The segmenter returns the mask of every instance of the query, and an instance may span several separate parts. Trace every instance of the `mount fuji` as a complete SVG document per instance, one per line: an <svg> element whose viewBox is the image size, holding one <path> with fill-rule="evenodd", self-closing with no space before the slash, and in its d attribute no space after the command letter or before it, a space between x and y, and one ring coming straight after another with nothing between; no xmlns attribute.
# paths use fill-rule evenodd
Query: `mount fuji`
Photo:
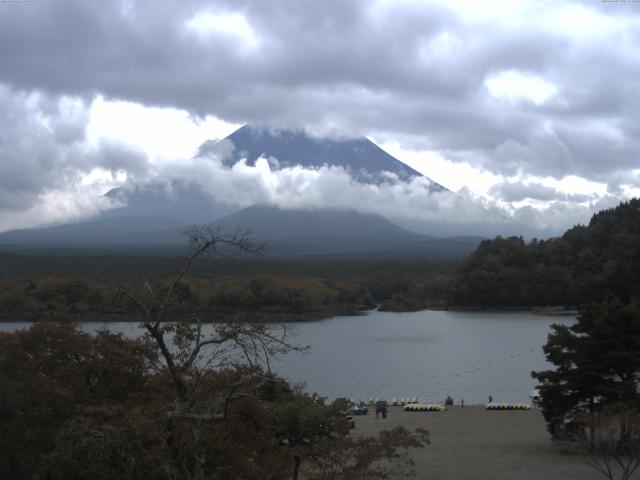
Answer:
<svg viewBox="0 0 640 480"><path fill-rule="evenodd" d="M432 257L461 256L474 250L478 239L439 239L415 233L400 227L380 215L359 213L354 210L316 209L290 209L261 204L240 209L232 203L214 198L195 182L177 178L110 190L106 196L120 205L91 219L71 224L10 231L0 234L0 249L27 251L47 249L151 250L156 249L178 249L184 245L183 229L190 224L212 222L226 227L249 229L257 239L271 242L273 256L335 255L371 252ZM395 158L366 138L336 138L316 137L299 130L280 130L246 125L220 141L207 141L201 145L196 159L226 148L229 153L224 159L225 166L231 166L242 159L252 166L259 157L276 159L280 167L299 165L303 167L316 169L326 165L342 167L358 182L375 184L392 181L406 181L422 175ZM441 192L447 189L429 179L425 184L431 192Z"/></svg>

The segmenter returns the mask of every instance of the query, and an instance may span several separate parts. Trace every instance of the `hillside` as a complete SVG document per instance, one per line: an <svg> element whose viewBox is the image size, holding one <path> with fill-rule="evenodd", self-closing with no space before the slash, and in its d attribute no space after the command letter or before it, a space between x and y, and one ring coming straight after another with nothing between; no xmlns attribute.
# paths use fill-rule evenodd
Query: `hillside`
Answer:
<svg viewBox="0 0 640 480"><path fill-rule="evenodd" d="M381 216L350 211L330 210L286 210L264 205L256 205L241 210L214 222L230 232L237 229L248 230L257 241L268 243L267 258L331 258L394 259L406 258L442 260L461 259L473 251L481 239L476 237L444 238L433 238L405 230ZM124 217L114 216L73 224L11 231L0 234L0 250L38 254L94 255L108 253L121 253L150 255L183 254L187 240L183 233L188 225L179 225L178 220L155 217Z"/></svg>
<svg viewBox="0 0 640 480"><path fill-rule="evenodd" d="M331 209L296 209L286 210L266 205L255 205L239 211L216 222L228 230L238 228L251 231L254 237L269 243L269 256L281 257L310 256L392 258L408 257L438 259L460 259L469 254L478 244L481 239L476 237L444 238L436 238L422 235L406 230L379 215Z"/></svg>
<svg viewBox="0 0 640 480"><path fill-rule="evenodd" d="M99 219L76 223L48 227L14 230L0 233L0 248L9 251L49 250L62 249L117 249L177 246L183 246L185 241L176 219L145 216L120 217L116 216L108 216Z"/></svg>
<svg viewBox="0 0 640 480"><path fill-rule="evenodd" d="M574 306L587 302L600 300L611 292L626 300L640 292L640 199L635 199L594 215L587 226L577 226L570 229L561 237L544 240L534 240L527 243L520 237L498 238L483 241L474 253L467 258L454 277L450 285L450 302L456 305L499 306L509 307L543 305L557 305Z"/></svg>

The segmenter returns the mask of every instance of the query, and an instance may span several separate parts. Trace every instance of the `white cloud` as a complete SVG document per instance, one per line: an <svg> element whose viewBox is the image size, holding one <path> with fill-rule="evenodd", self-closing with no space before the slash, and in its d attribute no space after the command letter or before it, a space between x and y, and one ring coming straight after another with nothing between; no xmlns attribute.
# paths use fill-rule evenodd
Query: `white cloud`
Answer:
<svg viewBox="0 0 640 480"><path fill-rule="evenodd" d="M26 228L78 221L86 219L96 215L102 211L108 210L117 206L104 195L101 185L79 185L78 187L61 190L50 190L39 195L36 201L31 204L28 208L17 211L12 209L6 209L0 206L0 232L13 229Z"/></svg>
<svg viewBox="0 0 640 480"><path fill-rule="evenodd" d="M467 162L455 161L448 160L443 154L430 150L415 150L404 148L395 142L386 142L379 146L417 171L430 178L451 191L457 192L463 189L470 191L479 196L487 196L491 187L503 180L504 177L493 174L489 171L473 166Z"/></svg>
<svg viewBox="0 0 640 480"><path fill-rule="evenodd" d="M169 108L149 107L138 103L122 101L108 101L99 95L91 104L89 111L89 119L86 129L87 139L90 145L96 145L104 139L116 140L133 145L145 152L150 163L157 164L172 160L192 157L203 142L209 139L220 139L226 137L241 125L225 122L210 115L203 118L194 117L184 110Z"/></svg>
<svg viewBox="0 0 640 480"><path fill-rule="evenodd" d="M506 70L488 76L485 80L485 84L489 92L496 98L516 102L524 99L538 106L544 103L552 97L557 94L557 88L551 83L541 78L534 75L528 74L515 70Z"/></svg>
<svg viewBox="0 0 640 480"><path fill-rule="evenodd" d="M522 234L526 236L557 235L574 224L587 222L595 207L605 200L610 201L612 196L593 196L587 200L559 192L555 188L533 183L528 187L538 196L544 195L546 202L500 202L488 195L482 196L463 188L458 194L450 192L430 192L427 179L418 177L406 182L393 178L380 184L372 184L356 181L341 167L304 168L300 166L281 168L271 159L259 158L253 166L241 161L230 167L225 167L219 157L211 156L195 158L167 168L165 177L185 179L197 183L218 200L233 204L239 208L262 202L286 209L311 209L315 208L354 209L364 213L380 214L409 229L434 235L472 234L490 236L497 234Z"/></svg>
<svg viewBox="0 0 640 480"><path fill-rule="evenodd" d="M204 40L210 40L212 35L221 35L230 37L240 42L245 47L253 49L260 46L261 41L257 33L251 26L244 15L237 13L231 13L227 12L214 14L205 10L196 14L185 22L185 26L189 31L193 31Z"/></svg>

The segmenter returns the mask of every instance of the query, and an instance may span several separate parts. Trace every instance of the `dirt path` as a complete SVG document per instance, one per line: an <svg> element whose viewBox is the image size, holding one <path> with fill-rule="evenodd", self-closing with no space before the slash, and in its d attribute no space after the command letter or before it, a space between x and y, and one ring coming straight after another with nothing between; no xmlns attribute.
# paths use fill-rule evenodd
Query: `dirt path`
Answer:
<svg viewBox="0 0 640 480"><path fill-rule="evenodd" d="M567 452L550 441L541 413L537 410L525 411L488 411L480 406L456 407L443 412L405 412L399 407L391 407L387 420L376 420L372 414L354 417L356 424L355 435L373 435L380 430L400 426L408 428L424 427L430 432L431 444L424 449L415 451L413 455L419 479L440 480L588 480L604 479L601 475L586 465L583 458L579 455Z"/></svg>

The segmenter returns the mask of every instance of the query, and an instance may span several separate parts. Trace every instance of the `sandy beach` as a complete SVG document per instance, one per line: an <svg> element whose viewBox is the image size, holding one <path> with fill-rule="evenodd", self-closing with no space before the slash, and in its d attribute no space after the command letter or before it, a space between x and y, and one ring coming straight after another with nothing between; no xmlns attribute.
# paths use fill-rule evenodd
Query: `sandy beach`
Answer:
<svg viewBox="0 0 640 480"><path fill-rule="evenodd" d="M430 433L431 444L412 453L419 479L444 480L585 480L605 478L587 465L581 456L551 442L540 410L518 411L488 411L482 406L454 406L443 412L406 412L400 407L390 407L387 419L376 420L372 412L365 416L355 416L356 426L354 435L375 435L378 431L396 426L402 426L410 429L419 427L427 429Z"/></svg>

